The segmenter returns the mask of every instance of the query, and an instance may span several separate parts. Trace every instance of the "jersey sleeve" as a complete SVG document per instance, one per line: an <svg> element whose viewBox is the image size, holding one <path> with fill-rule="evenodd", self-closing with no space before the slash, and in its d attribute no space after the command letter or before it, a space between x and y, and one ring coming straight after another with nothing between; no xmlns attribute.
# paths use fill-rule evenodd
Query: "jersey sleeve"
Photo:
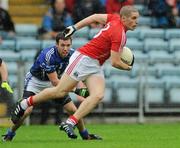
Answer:
<svg viewBox="0 0 180 148"><path fill-rule="evenodd" d="M53 63L53 59L54 61L52 54L45 53L47 54L43 53L40 55L40 61L39 59L40 65L40 67L47 73L52 73L56 71L56 67Z"/></svg>
<svg viewBox="0 0 180 148"><path fill-rule="evenodd" d="M107 17L107 22L105 23L107 23L114 20L119 19L119 15L117 14L108 14Z"/></svg>
<svg viewBox="0 0 180 148"><path fill-rule="evenodd" d="M112 19L113 15L112 14L108 14L107 17L107 22L106 23L110 22Z"/></svg>
<svg viewBox="0 0 180 148"><path fill-rule="evenodd" d="M112 29L114 30L111 32L111 44L112 42L111 46L111 50L117 52L121 52L124 46L125 46L126 40L126 36L124 30L120 29L119 30L118 32L116 29Z"/></svg>

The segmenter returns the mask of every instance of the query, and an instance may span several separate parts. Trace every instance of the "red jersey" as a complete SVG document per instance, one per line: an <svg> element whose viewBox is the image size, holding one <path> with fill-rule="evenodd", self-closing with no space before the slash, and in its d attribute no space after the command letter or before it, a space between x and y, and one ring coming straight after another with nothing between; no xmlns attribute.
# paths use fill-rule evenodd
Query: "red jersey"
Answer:
<svg viewBox="0 0 180 148"><path fill-rule="evenodd" d="M120 20L120 16L116 14L108 14L107 22L106 26L102 29L101 29L97 35L95 35L93 39L86 44L77 50L83 54L95 59L99 60L99 63L102 65L110 56L111 50L115 51L116 52L120 52L125 45L126 43L126 32L124 27Z"/></svg>

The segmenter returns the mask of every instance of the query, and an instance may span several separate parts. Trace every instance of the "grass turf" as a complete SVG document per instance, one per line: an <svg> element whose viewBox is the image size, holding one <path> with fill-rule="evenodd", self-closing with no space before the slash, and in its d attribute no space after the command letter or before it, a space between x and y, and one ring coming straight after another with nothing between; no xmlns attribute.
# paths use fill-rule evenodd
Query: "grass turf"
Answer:
<svg viewBox="0 0 180 148"><path fill-rule="evenodd" d="M78 134L78 139L74 140L68 139L64 132L60 132L57 126L36 126L22 127L19 129L15 138L12 142L0 142L0 148L57 148L55 147L64 148L176 148L180 147L180 124L175 123L173 124L146 124L142 125L136 124L112 124L108 125L104 124L100 125L87 125L87 127L91 133L95 133L103 137L103 141L85 141L81 140L80 136ZM0 135L4 134L7 130L4 128L0 128Z"/></svg>

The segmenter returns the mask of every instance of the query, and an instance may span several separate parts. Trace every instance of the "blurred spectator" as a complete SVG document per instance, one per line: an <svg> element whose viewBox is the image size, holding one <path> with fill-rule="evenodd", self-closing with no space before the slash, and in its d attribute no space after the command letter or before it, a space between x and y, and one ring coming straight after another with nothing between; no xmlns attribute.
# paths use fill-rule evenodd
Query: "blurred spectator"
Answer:
<svg viewBox="0 0 180 148"><path fill-rule="evenodd" d="M66 6L67 11L72 14L73 12L74 7L75 3L75 0L65 0Z"/></svg>
<svg viewBox="0 0 180 148"><path fill-rule="evenodd" d="M178 11L178 15L180 16L180 0L177 0L177 2L176 7Z"/></svg>
<svg viewBox="0 0 180 148"><path fill-rule="evenodd" d="M130 5L134 4L134 0L107 0L106 3L106 12L109 13L119 13L121 8L126 5Z"/></svg>
<svg viewBox="0 0 180 148"><path fill-rule="evenodd" d="M86 17L95 13L103 13L104 11L103 7L100 2L101 1L95 0L76 0L75 3L73 14L73 18L75 23L85 18Z"/></svg>
<svg viewBox="0 0 180 148"><path fill-rule="evenodd" d="M106 1L108 0L99 0L104 7L106 5Z"/></svg>
<svg viewBox="0 0 180 148"><path fill-rule="evenodd" d="M176 6L176 0L149 0L149 8L151 11L151 15L155 17L156 18L156 22L154 26L154 27L167 28L172 27L176 27L176 23L175 16L176 16L178 12Z"/></svg>
<svg viewBox="0 0 180 148"><path fill-rule="evenodd" d="M0 4L1 8L6 9L4 10L8 10L9 7L7 6L9 6L8 3L9 0L0 0Z"/></svg>
<svg viewBox="0 0 180 148"><path fill-rule="evenodd" d="M7 11L4 9L0 7L0 40L5 39L14 39L15 35L15 31L14 24L12 20L10 15L9 15L8 11Z"/></svg>
<svg viewBox="0 0 180 148"><path fill-rule="evenodd" d="M177 1L179 0L166 0L167 4L172 8L172 14L175 16L179 15L178 14Z"/></svg>
<svg viewBox="0 0 180 148"><path fill-rule="evenodd" d="M42 26L39 30L40 37L43 39L52 39L56 37L57 33L65 29L65 27L72 25L73 23L72 19L70 15L65 9L66 5L64 0L55 0L54 4L52 6L46 14L43 19Z"/></svg>

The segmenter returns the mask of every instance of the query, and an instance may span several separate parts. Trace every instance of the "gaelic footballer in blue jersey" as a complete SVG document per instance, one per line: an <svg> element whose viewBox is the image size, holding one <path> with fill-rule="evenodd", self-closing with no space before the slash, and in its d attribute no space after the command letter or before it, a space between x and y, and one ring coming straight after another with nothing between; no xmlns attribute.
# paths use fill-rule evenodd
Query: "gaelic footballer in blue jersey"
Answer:
<svg viewBox="0 0 180 148"><path fill-rule="evenodd" d="M64 37L63 33L59 33L56 38L56 45L46 48L41 51L39 55L36 59L33 65L30 69L30 70L26 75L24 89L23 99L27 99L29 97L39 93L41 91L49 87L51 87L55 86L59 83L61 83L59 78L60 78L65 69L69 62L69 59L73 52L73 49L71 48L72 40L70 37L66 38ZM26 117L30 115L33 109L33 107L29 107L25 112L23 116L9 129L5 135L3 135L3 140L6 141L11 141L15 135L16 130L21 126ZM60 104L62 104L64 108L70 115L76 111L77 109L73 102L72 101L69 95L66 95L66 96L60 99L58 99ZM86 128L85 128L83 120L81 120L78 125L79 132L83 140L84 139L100 139L102 138L98 136L93 134L89 134ZM81 91L78 91L80 95L81 95ZM83 91L84 93L84 89L82 89Z"/></svg>

